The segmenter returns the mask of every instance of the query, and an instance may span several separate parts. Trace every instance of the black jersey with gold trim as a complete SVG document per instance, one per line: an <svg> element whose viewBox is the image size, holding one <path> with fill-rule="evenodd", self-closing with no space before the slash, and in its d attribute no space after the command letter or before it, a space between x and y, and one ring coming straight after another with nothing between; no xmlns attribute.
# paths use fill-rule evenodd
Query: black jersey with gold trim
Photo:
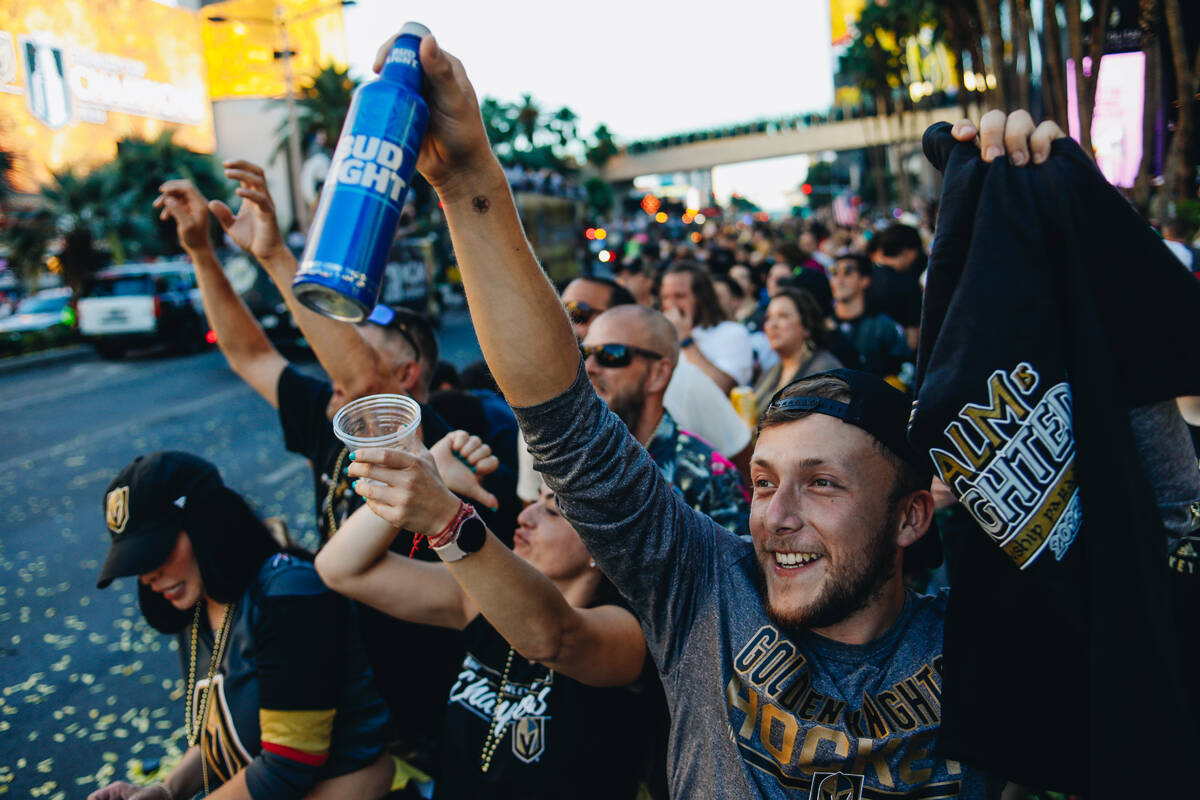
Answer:
<svg viewBox="0 0 1200 800"><path fill-rule="evenodd" d="M324 587L310 561L281 553L265 561L256 580L237 603L223 663L212 680L212 696L204 723L203 752L212 785L219 785L244 768L251 793L257 800L298 796L320 780L351 772L375 762L385 745L389 716L377 692L353 622L349 601ZM208 672L214 636L203 614L197 643L193 708L202 708L201 693L209 690ZM190 630L178 635L185 672L189 661Z"/></svg>

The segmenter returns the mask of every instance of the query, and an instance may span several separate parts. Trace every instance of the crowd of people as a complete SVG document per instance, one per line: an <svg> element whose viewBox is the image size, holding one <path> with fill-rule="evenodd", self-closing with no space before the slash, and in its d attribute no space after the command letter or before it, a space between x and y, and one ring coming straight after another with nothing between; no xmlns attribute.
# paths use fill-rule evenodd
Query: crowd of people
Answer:
<svg viewBox="0 0 1200 800"><path fill-rule="evenodd" d="M579 200L586 196L585 189L559 172L548 168L531 169L519 164L513 164L506 167L504 171L514 192L529 192Z"/></svg>
<svg viewBox="0 0 1200 800"><path fill-rule="evenodd" d="M472 88L459 62L429 39L420 48L434 121L419 167L441 198L485 362L461 372L439 361L436 332L422 315L381 305L359 326L324 318L296 302L289 287L298 265L281 239L262 169L241 161L224 165L242 203L236 213L183 181L166 182L156 204L194 263L206 313L231 368L279 412L284 447L311 462L320 552L297 549L284 531L265 526L211 464L182 452L147 454L116 475L103 498L112 545L99 584L136 576L141 611L151 626L178 638L185 681L186 756L161 780L143 788L120 782L94 792L91 799L215 797L657 798L762 797L1017 797L1024 767L964 764L942 748L943 629L953 590L919 591L944 558L936 514L962 493L934 479L935 461L907 440L929 247L918 229L900 223L864 231L715 226L701 242L659 242L617 265L614 277L582 276L557 289L545 278L525 239L505 174L488 147ZM272 276L329 379L308 377L276 351L226 278L209 239L210 216ZM421 405L421 434L411 447L348 449L335 437L329 421L347 402L376 393L406 394ZM957 141L981 139L987 162L1044 163L1061 133L1018 114L955 126ZM985 409L976 418L1009 424L1000 411ZM752 403L752 421L733 404ZM1051 787L1090 793L1095 785Z"/></svg>
<svg viewBox="0 0 1200 800"><path fill-rule="evenodd" d="M854 229L830 229L821 223L786 220L782 226L767 222L709 224L705 233L683 242L664 240L639 243L636 254L619 260L613 267L613 280L630 293L626 301L660 308L692 348L684 347L683 358L701 368L726 394L738 385L754 388L756 414L763 410L773 393L797 378L842 366L871 372L905 391L912 384L928 235L901 221ZM594 277L587 280L600 284L605 279Z"/></svg>

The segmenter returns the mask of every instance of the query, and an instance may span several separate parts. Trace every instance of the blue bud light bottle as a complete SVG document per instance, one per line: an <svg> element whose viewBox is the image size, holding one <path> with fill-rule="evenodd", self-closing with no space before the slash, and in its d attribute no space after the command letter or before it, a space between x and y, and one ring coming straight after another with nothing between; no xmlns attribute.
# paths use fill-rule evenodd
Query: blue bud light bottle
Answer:
<svg viewBox="0 0 1200 800"><path fill-rule="evenodd" d="M314 311L341 321L362 322L378 301L388 255L428 121L428 106L420 94L423 75L418 56L419 40L430 33L422 24L407 22L390 51L379 79L356 89L343 130L340 135L293 288L296 298Z"/></svg>

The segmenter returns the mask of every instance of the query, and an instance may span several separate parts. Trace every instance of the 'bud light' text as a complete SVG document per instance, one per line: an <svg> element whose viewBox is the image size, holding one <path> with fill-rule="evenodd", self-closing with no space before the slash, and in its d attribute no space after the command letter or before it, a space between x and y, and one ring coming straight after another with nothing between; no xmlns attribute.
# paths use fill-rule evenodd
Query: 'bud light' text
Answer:
<svg viewBox="0 0 1200 800"><path fill-rule="evenodd" d="M388 198L394 203L398 203L407 183L398 175L403 158L403 152L400 146L378 137L359 134L342 136L337 145L331 170L333 181L337 186L358 186Z"/></svg>
<svg viewBox="0 0 1200 800"><path fill-rule="evenodd" d="M417 54L415 50L403 47L395 47L390 50L386 60L386 64L401 64L405 66L416 67L419 65Z"/></svg>

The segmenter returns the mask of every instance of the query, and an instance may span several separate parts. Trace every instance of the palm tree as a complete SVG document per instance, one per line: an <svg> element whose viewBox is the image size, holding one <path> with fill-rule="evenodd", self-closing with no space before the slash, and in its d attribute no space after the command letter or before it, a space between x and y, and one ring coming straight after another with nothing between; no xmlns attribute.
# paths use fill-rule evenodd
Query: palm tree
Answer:
<svg viewBox="0 0 1200 800"><path fill-rule="evenodd" d="M37 264L41 263L50 244L55 237L62 241L58 254L64 282L77 292L81 291L88 276L101 266L105 260L96 246L97 239L106 239L104 224L111 186L108 176L100 169L83 175L69 168L52 174L51 183L43 187L40 194L44 207L30 217L31 229L27 237L39 236L41 246L29 241L27 256Z"/></svg>
<svg viewBox="0 0 1200 800"><path fill-rule="evenodd" d="M0 209L6 207L16 191L14 184L14 174L16 170L16 154L0 148Z"/></svg>
<svg viewBox="0 0 1200 800"><path fill-rule="evenodd" d="M329 150L335 146L345 122L358 82L349 75L348 69L331 63L324 66L299 90L297 100L297 125L302 143L301 152L314 140ZM277 142L275 154L286 151L289 145L289 126L286 118L276 130Z"/></svg>
<svg viewBox="0 0 1200 800"><path fill-rule="evenodd" d="M192 151L175 143L168 131L151 141L130 138L117 142L117 156L112 162L97 169L97 179L103 182L102 192L107 204L100 214L104 221L102 233L115 262L121 263L128 257L139 258L180 252L174 223L159 221L151 206L162 183L173 178L184 178L192 182L203 195L211 199L228 199L228 186L216 161L209 155ZM214 234L219 230L214 220Z"/></svg>
<svg viewBox="0 0 1200 800"><path fill-rule="evenodd" d="M560 146L565 147L576 138L576 129L577 115L568 107L564 106L554 113L546 123L546 127L556 135Z"/></svg>
<svg viewBox="0 0 1200 800"><path fill-rule="evenodd" d="M586 151L587 162L597 168L602 168L612 156L616 154L618 150L613 136L605 124L599 124L594 131L592 137L594 143Z"/></svg>
<svg viewBox="0 0 1200 800"><path fill-rule="evenodd" d="M161 184L172 178L190 179L206 197L224 199L228 196L227 186L212 157L176 145L168 132L151 141L128 139L118 142L115 160L82 174L70 168L52 173L51 182L40 189L29 208L11 214L0 235L8 248L10 262L26 282L34 282L48 252L57 251L64 281L78 291L91 273L110 260L120 264L130 258L144 258L180 252L173 223L160 221L151 205Z"/></svg>
<svg viewBox="0 0 1200 800"><path fill-rule="evenodd" d="M516 109L516 127L520 135L524 137L527 149L532 150L535 146L534 137L541 119L541 110L530 94L526 93L522 95L521 105Z"/></svg>
<svg viewBox="0 0 1200 800"><path fill-rule="evenodd" d="M517 133L516 122L516 110L514 106L491 97L485 97L481 104L481 115L489 142L502 161L506 161L511 155Z"/></svg>
<svg viewBox="0 0 1200 800"><path fill-rule="evenodd" d="M1179 0L1164 0L1165 19L1176 81L1175 92L1178 111L1175 130L1164 166L1164 184L1168 197L1172 199L1195 198L1195 165L1192 158L1191 145L1194 109L1197 95L1200 90L1200 46L1192 64L1187 51L1184 20Z"/></svg>
<svg viewBox="0 0 1200 800"><path fill-rule="evenodd" d="M1150 144L1154 141L1159 105L1162 101L1162 69L1159 30L1161 20L1158 0L1139 0L1139 10L1138 25L1141 35L1142 50L1145 58L1145 73L1143 105L1143 152L1138 174L1132 190L1133 202L1144 215L1151 216L1151 196L1155 173L1155 148Z"/></svg>

